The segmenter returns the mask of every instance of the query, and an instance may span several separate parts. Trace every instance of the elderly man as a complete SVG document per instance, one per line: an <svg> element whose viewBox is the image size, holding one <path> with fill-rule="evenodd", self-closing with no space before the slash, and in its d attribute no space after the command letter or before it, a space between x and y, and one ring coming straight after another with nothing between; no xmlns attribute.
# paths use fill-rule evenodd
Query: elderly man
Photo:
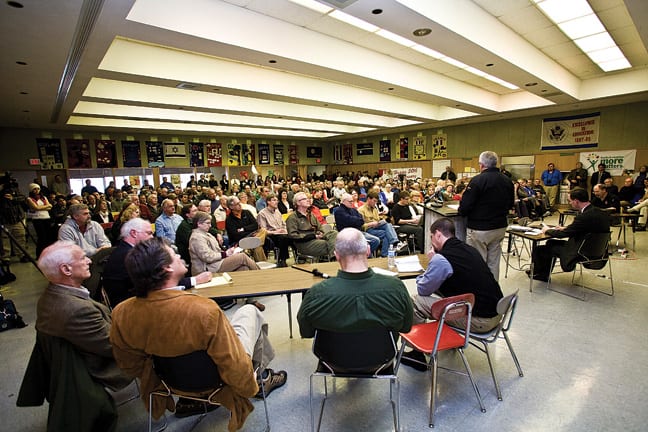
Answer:
<svg viewBox="0 0 648 432"><path fill-rule="evenodd" d="M278 208L278 198L274 193L270 193L266 198L267 206L261 210L257 217L258 226L266 230L269 238L279 250L279 255L277 258L277 267L287 267L286 263L289 253L289 247L292 243L287 234L286 224Z"/></svg>
<svg viewBox="0 0 648 432"><path fill-rule="evenodd" d="M567 271L572 271L578 259L577 251L584 239L589 233L610 233L610 217L606 212L590 204L586 190L579 187L570 190L569 199L571 207L579 212L568 227L543 227L542 232L549 236L559 238L569 238L569 241L555 240L549 240L545 245L541 245L535 248L533 257L534 267L534 276L527 270L528 277L546 282L552 269L551 267L552 257L559 257L562 270Z"/></svg>
<svg viewBox="0 0 648 432"><path fill-rule="evenodd" d="M397 234L392 224L388 222L385 217L381 216L377 206L380 201L377 190L370 190L367 195L367 199L365 205L361 206L358 210L364 221L362 228L368 233L379 238L382 242L381 257L387 257L390 244L393 245L399 250L405 247L406 243L399 243Z"/></svg>
<svg viewBox="0 0 648 432"><path fill-rule="evenodd" d="M499 273L501 250L501 244L504 237L508 223L507 216L514 203L514 187L510 178L500 172L497 168L498 157L496 153L491 151L483 151L479 157L479 164L481 172L471 180L463 194L458 211L460 215L465 216L467 229L466 242L478 250L488 265L496 280L499 280Z"/></svg>
<svg viewBox="0 0 648 432"><path fill-rule="evenodd" d="M41 296L37 305L36 330L44 334L64 339L74 346L83 359L92 378L106 387L116 391L126 386L133 380L122 372L115 362L109 337L111 325L111 315L107 307L91 299L89 292L82 284L90 275L89 265L91 261L76 243L68 241L57 241L43 250L38 261L38 266L50 283Z"/></svg>
<svg viewBox="0 0 648 432"><path fill-rule="evenodd" d="M162 386L152 366L151 356L172 357L188 354L197 351L205 351L217 366L225 386L214 398L231 412L229 431L240 429L253 408L248 399L253 396L261 397L258 384L253 371L257 367L264 382L266 396L286 383L287 375L285 371L276 372L266 367L275 355L267 334L268 326L259 310L254 305L245 305L238 309L229 322L217 304L209 299L177 289L187 270L179 256L175 254L164 239L154 238L138 243L127 256L125 264L135 288L136 296L121 303L113 311L113 327L110 336L116 361L124 371L141 379L141 396L147 405L150 391ZM173 409L173 399L169 396L165 401L155 398L152 407L148 407L156 418L162 415L165 408Z"/></svg>
<svg viewBox="0 0 648 432"><path fill-rule="evenodd" d="M340 264L341 269L335 278L328 279L316 284L305 294L298 312L299 331L303 337L314 337L316 329L340 332L361 331L376 327L384 327L395 332L409 332L412 326L412 302L405 286L398 278L376 274L369 268L367 258L369 247L361 232L351 227L341 230L335 241L335 256Z"/></svg>
<svg viewBox="0 0 648 432"><path fill-rule="evenodd" d="M360 230L370 246L370 253L373 254L378 248L380 244L380 238L363 230L364 220L362 216L356 208L354 208L353 199L351 194L345 193L341 197L341 206L339 206L335 212L335 218L336 228L339 232L346 228L354 228Z"/></svg>
<svg viewBox="0 0 648 432"><path fill-rule="evenodd" d="M320 223L314 215L310 213L311 202L307 195L303 192L299 192L295 194L293 202L295 209L286 220L286 227L289 237L293 242L299 253L310 256L319 257L325 256L330 259L334 257L335 241L338 231L330 230L326 232Z"/></svg>
<svg viewBox="0 0 648 432"><path fill-rule="evenodd" d="M176 205L172 199L165 199L162 203L162 212L155 221L155 226L156 236L166 238L170 243L175 243L176 232L178 227L182 221L182 217L175 212L176 208Z"/></svg>
<svg viewBox="0 0 648 432"><path fill-rule="evenodd" d="M347 227L338 234L335 243L335 255L341 268L335 278L328 279L314 285L304 296L297 317L302 337L313 337L316 329L339 332L361 331L380 326L385 327L395 332L407 332L411 329L413 313L412 303L405 285L397 278L377 274L368 267L368 258L369 246L359 230Z"/></svg>
<svg viewBox="0 0 648 432"><path fill-rule="evenodd" d="M620 212L620 201L616 194L609 193L608 187L603 184L595 184L593 190L594 197L591 201L591 204L597 207L610 212Z"/></svg>
<svg viewBox="0 0 648 432"><path fill-rule="evenodd" d="M65 221L61 226L58 233L58 239L64 241L71 241L80 246L88 257L92 257L100 251L111 247L111 242L106 236L103 229L99 223L91 220L91 215L87 205L83 204L75 204L69 207L70 218Z"/></svg>

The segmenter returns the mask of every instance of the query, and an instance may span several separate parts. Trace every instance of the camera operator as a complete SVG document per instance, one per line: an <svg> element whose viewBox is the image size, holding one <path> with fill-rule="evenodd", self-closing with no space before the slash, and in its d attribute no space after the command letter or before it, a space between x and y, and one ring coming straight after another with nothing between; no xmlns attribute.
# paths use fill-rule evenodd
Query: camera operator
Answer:
<svg viewBox="0 0 648 432"><path fill-rule="evenodd" d="M19 191L16 179L11 177L11 174L7 172L3 177L0 177L0 222L22 248L26 250L26 235L24 222L25 214L24 206L26 197ZM0 230L2 241L2 254L1 258L4 263L8 263L10 261L12 245L10 239L5 230ZM20 248L16 248L15 252L21 262L28 262L29 258L25 256Z"/></svg>

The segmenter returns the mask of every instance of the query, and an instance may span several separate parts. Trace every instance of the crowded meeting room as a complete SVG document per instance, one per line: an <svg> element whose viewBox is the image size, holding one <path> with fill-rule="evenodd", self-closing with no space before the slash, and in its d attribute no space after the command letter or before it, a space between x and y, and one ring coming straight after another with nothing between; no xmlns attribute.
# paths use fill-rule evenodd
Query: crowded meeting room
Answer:
<svg viewBox="0 0 648 432"><path fill-rule="evenodd" d="M430 429L540 432L643 431L648 421L639 377L648 370L648 352L635 336L648 322L648 272L640 262L648 251L648 12L645 0L75 0L61 1L7 0L0 3L0 34L4 40L0 116L0 374L2 430L21 432L257 431L416 432Z"/></svg>

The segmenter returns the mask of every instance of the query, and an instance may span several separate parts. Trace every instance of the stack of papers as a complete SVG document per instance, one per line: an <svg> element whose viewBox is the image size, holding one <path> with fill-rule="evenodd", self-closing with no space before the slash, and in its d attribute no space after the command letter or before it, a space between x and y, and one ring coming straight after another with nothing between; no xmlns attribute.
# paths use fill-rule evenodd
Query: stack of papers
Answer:
<svg viewBox="0 0 648 432"><path fill-rule="evenodd" d="M418 255L411 255L413 256L408 256L397 258L395 260L396 267L399 273L412 272L420 272L424 271L424 270L419 261Z"/></svg>
<svg viewBox="0 0 648 432"><path fill-rule="evenodd" d="M387 270L377 267L372 267L372 270L375 272L373 273L389 276L397 276L398 273Z"/></svg>
<svg viewBox="0 0 648 432"><path fill-rule="evenodd" d="M215 276L208 282L202 284L198 284L193 288L196 289L211 288L215 286L224 285L233 283L232 278L227 273L223 273L222 276Z"/></svg>
<svg viewBox="0 0 648 432"><path fill-rule="evenodd" d="M533 228L528 226L524 226L515 224L511 225L507 228L513 231L518 231L525 232L533 230Z"/></svg>

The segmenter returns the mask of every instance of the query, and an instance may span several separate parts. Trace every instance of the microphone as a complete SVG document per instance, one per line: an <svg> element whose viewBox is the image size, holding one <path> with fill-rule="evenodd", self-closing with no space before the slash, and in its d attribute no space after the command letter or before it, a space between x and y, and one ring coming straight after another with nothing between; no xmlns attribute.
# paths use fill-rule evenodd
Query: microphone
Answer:
<svg viewBox="0 0 648 432"><path fill-rule="evenodd" d="M324 279L327 279L331 277L328 274L324 273L321 272L316 269L313 269L312 272L312 274L316 276L321 277Z"/></svg>

